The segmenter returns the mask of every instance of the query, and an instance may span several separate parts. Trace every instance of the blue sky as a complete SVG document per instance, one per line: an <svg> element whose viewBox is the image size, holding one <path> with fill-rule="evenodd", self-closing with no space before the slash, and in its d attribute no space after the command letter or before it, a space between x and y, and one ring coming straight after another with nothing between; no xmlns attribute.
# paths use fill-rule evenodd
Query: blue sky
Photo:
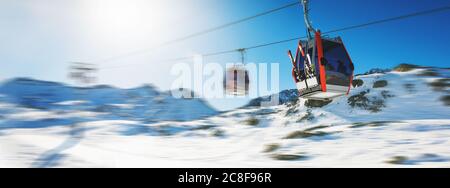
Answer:
<svg viewBox="0 0 450 188"><path fill-rule="evenodd" d="M154 46L162 42L232 21L287 4L296 0L122 0L0 0L0 79L19 77L32 77L40 79L67 82L67 67L69 61L80 61L97 62L102 59ZM300 6L290 8L218 31L146 53L115 60L111 62L100 62L100 67L119 66L119 68L101 70L98 75L100 83L128 88L147 83L152 83L164 90L168 90L173 79L170 75L170 68L175 62L157 63L161 59L226 50L286 39L306 35ZM450 11L337 33L342 37L354 62L358 74L373 68L390 68L400 63L408 63L433 66L450 67L449 57L450 29ZM325 31L341 27L442 6L450 4L448 0L311 0L311 17L315 27ZM290 75L291 66L285 53L289 49L294 50L297 42L291 42L248 51L247 56L248 62L261 63L280 63L280 89L295 88ZM214 107L224 110L244 104L248 99L238 100L210 100ZM229 63L239 61L239 53L205 58L205 62Z"/></svg>

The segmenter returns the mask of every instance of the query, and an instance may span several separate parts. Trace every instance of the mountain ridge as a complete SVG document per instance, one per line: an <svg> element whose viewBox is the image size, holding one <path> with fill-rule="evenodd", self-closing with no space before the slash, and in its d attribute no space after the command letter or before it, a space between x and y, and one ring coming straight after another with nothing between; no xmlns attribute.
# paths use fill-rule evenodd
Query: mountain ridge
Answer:
<svg viewBox="0 0 450 188"><path fill-rule="evenodd" d="M202 99L192 98L193 99L173 98L169 91L160 92L157 88L150 84L145 84L138 87L127 89L118 88L108 85L98 85L87 87L74 87L63 83L47 81L21 77L8 80L0 84L0 94L3 95L3 99L11 103L30 108L56 110L71 110L81 108L84 110L106 112L114 114L128 114L132 117L142 119L148 116L157 120L169 120L184 121L207 117L220 113ZM83 105L75 106L66 104L72 104L71 101L85 101ZM189 108L190 105L194 110ZM129 106L126 108L122 107Z"/></svg>

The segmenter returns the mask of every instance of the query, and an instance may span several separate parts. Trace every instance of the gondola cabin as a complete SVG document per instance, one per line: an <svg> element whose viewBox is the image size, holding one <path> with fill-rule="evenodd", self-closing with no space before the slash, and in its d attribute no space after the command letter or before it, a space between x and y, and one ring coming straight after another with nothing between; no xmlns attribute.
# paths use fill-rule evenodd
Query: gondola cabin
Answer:
<svg viewBox="0 0 450 188"><path fill-rule="evenodd" d="M249 91L249 87L250 81L248 72L243 65L234 65L234 66L226 70L224 77L224 90L227 95L239 96L243 96L248 95Z"/></svg>
<svg viewBox="0 0 450 188"><path fill-rule="evenodd" d="M332 38L326 38L322 37L320 30L314 29L311 23L309 15L309 0L300 0L303 6L304 18L307 30L307 41L299 41L297 51L295 58L292 55L291 51L287 51L293 65L292 75L299 93L300 97L310 99L316 99L329 100L349 93L352 84L354 69L353 63L340 37Z"/></svg>
<svg viewBox="0 0 450 188"><path fill-rule="evenodd" d="M352 85L354 66L348 53L340 37L334 38L322 38L319 31L316 33L313 41L300 41L298 47L295 59L292 56L291 51L288 52L293 64L293 68L292 75L296 84L300 96L304 98L311 99L327 100L348 94Z"/></svg>

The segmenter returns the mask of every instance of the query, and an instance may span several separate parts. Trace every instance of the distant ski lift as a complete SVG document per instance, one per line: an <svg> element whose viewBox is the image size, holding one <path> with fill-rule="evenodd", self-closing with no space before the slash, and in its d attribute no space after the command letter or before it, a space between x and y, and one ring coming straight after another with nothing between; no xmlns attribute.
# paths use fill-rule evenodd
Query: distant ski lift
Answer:
<svg viewBox="0 0 450 188"><path fill-rule="evenodd" d="M309 99L329 100L349 93L352 83L354 71L354 66L348 53L340 37L332 38L323 38L319 30L314 30L311 25L308 14L308 0L302 0L306 25L308 29L308 40L304 41L300 40L298 44L297 52L295 58L293 56L291 51L287 51L293 65L292 74L298 90L301 97Z"/></svg>
<svg viewBox="0 0 450 188"><path fill-rule="evenodd" d="M71 62L71 66L69 68L69 78L79 82L83 84L90 84L95 82L96 81L96 77L93 74L98 71L97 67L93 64L80 62Z"/></svg>
<svg viewBox="0 0 450 188"><path fill-rule="evenodd" d="M239 49L238 52L240 52L241 56L241 63L239 64L235 64L231 67L227 69L224 75L224 79L223 84L224 90L227 95L241 96L245 96L248 95L250 82L248 70L245 67L245 61L244 57L245 53L245 49Z"/></svg>

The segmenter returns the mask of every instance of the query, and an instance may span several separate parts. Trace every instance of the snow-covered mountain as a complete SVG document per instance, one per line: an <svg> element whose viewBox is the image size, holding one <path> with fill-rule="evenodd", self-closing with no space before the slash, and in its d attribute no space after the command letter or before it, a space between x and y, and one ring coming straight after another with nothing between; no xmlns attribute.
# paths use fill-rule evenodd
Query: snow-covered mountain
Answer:
<svg viewBox="0 0 450 188"><path fill-rule="evenodd" d="M266 103L270 102L273 97L278 97L279 101L278 100L279 104L285 104L297 101L299 97L298 96L298 91L295 89L288 89L290 90L285 90L280 92L280 93L267 96L259 97L251 100L245 107L256 107L261 106L263 102L267 102Z"/></svg>
<svg viewBox="0 0 450 188"><path fill-rule="evenodd" d="M321 103L296 98L296 90L284 91L279 95L283 104L270 107L258 107L259 102L269 99L265 97L253 100L247 107L201 119L181 122L173 121L149 121L144 118L129 118L125 115L110 117L112 109L91 111L91 108L55 110L61 105L71 104L66 100L85 100L85 98L51 98L51 104L57 104L51 109L30 108L25 105L18 106L16 101L7 93L0 97L0 156L0 166L7 167L259 167L450 167L450 69L402 66L391 71L357 76L350 94L336 99L329 103ZM91 98L109 95L111 88L100 88L96 95L90 94ZM126 104L146 104L142 102L122 102L113 108L127 108ZM141 96L148 92L148 89L136 89L135 94ZM110 94L114 99L130 100L135 98L123 99L121 94ZM148 101L137 96L138 101ZM187 105L186 109L195 110Z"/></svg>
<svg viewBox="0 0 450 188"><path fill-rule="evenodd" d="M83 88L71 87L60 83L43 81L26 78L18 78L7 81L0 85L0 94L4 96L4 100L16 105L27 108L48 110L52 111L61 110L85 110L100 113L106 113L110 118L117 117L123 117L129 119L135 119L153 121L169 120L182 121L192 120L219 114L202 99L195 98L191 99L179 99L172 97L171 92L161 92L151 85L145 85L141 87L130 89L121 89L105 85L100 85L87 88Z"/></svg>

